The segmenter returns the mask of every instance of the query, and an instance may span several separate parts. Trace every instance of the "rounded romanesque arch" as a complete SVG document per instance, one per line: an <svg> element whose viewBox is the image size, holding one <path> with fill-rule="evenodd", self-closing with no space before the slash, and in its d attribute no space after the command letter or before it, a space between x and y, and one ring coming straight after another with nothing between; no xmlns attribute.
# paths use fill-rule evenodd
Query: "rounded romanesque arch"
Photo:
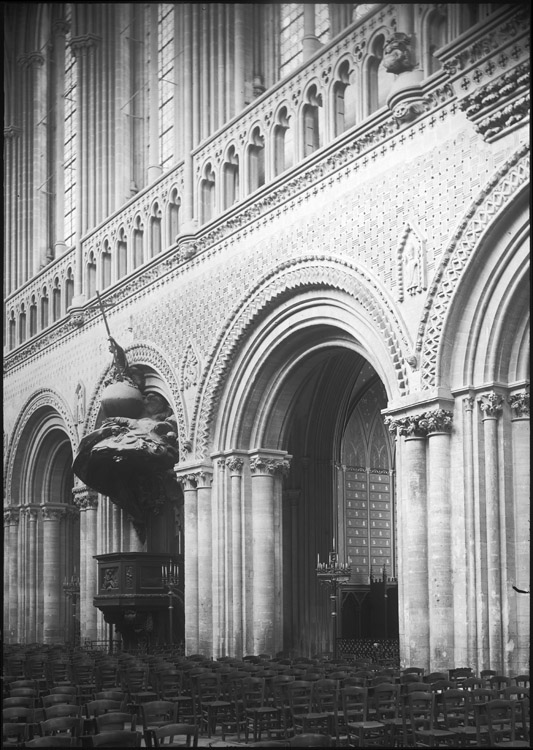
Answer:
<svg viewBox="0 0 533 750"><path fill-rule="evenodd" d="M274 309L298 295L315 291L322 292L316 304L329 302L328 291L343 293L355 317L369 327L368 337L373 338L377 349L386 352L387 361L383 366L388 372L392 390L395 396L405 395L408 391L408 376L405 359L411 354L411 346L406 332L391 300L368 272L357 269L348 260L321 256L308 256L302 259L287 262L264 276L240 303L229 318L208 360L200 386L191 433L195 458L202 460L209 452L214 428L213 417L235 356L252 329L256 328Z"/></svg>
<svg viewBox="0 0 533 750"><path fill-rule="evenodd" d="M129 365L142 365L151 369L155 374L151 379L150 385L161 392L168 400L177 420L178 428L178 436L181 454L186 440L186 430L184 412L179 384L174 369L163 352L152 344L147 342L137 342L125 348ZM101 374L91 397L83 427L83 436L95 429L96 424L100 410L101 398L111 367L111 362Z"/></svg>
<svg viewBox="0 0 533 750"><path fill-rule="evenodd" d="M15 469L19 467L27 455L28 444L26 445L23 438L30 422L40 422L45 432L47 424L64 431L69 440L72 452L76 451L79 439L73 415L71 410L64 400L52 389L43 388L32 395L25 403L16 422L10 439L6 457L6 465L4 485L7 502L12 504L14 496L19 492L14 488L13 483L18 473Z"/></svg>
<svg viewBox="0 0 533 750"><path fill-rule="evenodd" d="M529 147L523 146L496 174L485 187L466 212L446 249L440 266L430 287L424 313L419 328L416 345L416 349L421 358L421 389L426 390L435 387L439 382L439 355L443 342L443 332L446 318L456 289L476 249L492 231L497 219L525 192L529 179Z"/></svg>

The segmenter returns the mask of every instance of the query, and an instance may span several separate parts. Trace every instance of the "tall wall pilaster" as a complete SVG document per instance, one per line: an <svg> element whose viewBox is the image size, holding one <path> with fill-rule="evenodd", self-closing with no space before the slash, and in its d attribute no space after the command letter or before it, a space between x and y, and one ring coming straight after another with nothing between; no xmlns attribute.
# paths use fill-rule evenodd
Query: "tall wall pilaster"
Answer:
<svg viewBox="0 0 533 750"><path fill-rule="evenodd" d="M276 566L276 560L279 556L280 536L279 520L280 516L280 487L279 478L288 472L290 461L289 456L258 450L250 452L250 466L252 479L251 500L253 580L253 603L252 607L253 647L255 654L264 653L274 654L282 648L281 583Z"/></svg>
<svg viewBox="0 0 533 750"><path fill-rule="evenodd" d="M213 476L211 468L203 468L196 473L197 481L198 527L198 594L199 616L199 649L201 653L211 654L213 649L213 570L212 561L213 545L216 538L213 532L212 489Z"/></svg>

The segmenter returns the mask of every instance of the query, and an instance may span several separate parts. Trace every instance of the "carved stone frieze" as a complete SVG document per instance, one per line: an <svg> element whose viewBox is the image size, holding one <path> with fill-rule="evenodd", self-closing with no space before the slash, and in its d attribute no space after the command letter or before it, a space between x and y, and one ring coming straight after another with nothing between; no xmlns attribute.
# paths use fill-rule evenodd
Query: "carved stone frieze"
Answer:
<svg viewBox="0 0 533 750"><path fill-rule="evenodd" d="M513 414L513 418L530 418L530 395L529 390L524 390L524 391L517 393L511 395L508 400Z"/></svg>
<svg viewBox="0 0 533 750"><path fill-rule="evenodd" d="M497 418L502 413L504 400L503 396L492 391L477 397L477 402L484 418Z"/></svg>

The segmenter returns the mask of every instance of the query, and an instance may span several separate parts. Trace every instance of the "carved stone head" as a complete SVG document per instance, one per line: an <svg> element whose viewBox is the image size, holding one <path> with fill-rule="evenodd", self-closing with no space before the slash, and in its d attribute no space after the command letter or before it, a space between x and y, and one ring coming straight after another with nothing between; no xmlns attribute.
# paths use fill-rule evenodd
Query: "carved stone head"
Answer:
<svg viewBox="0 0 533 750"><path fill-rule="evenodd" d="M414 66L411 57L411 41L409 36L401 32L395 32L385 44L383 50L382 66L389 72L396 74L412 70Z"/></svg>

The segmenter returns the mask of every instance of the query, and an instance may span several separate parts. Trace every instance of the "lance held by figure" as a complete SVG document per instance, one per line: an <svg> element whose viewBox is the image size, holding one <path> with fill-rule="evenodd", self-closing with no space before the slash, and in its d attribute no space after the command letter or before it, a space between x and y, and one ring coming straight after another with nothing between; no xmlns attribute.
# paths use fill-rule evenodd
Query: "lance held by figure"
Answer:
<svg viewBox="0 0 533 750"><path fill-rule="evenodd" d="M98 299L105 324L113 360L101 399L101 411L104 418L99 427L82 439L73 463L73 471L86 485L108 497L131 517L141 542L145 542L147 516L164 503L175 481L173 469L179 457L176 420L166 399L159 393L145 391L145 378L141 367L129 364L124 350L111 335L101 299L97 292Z"/></svg>

